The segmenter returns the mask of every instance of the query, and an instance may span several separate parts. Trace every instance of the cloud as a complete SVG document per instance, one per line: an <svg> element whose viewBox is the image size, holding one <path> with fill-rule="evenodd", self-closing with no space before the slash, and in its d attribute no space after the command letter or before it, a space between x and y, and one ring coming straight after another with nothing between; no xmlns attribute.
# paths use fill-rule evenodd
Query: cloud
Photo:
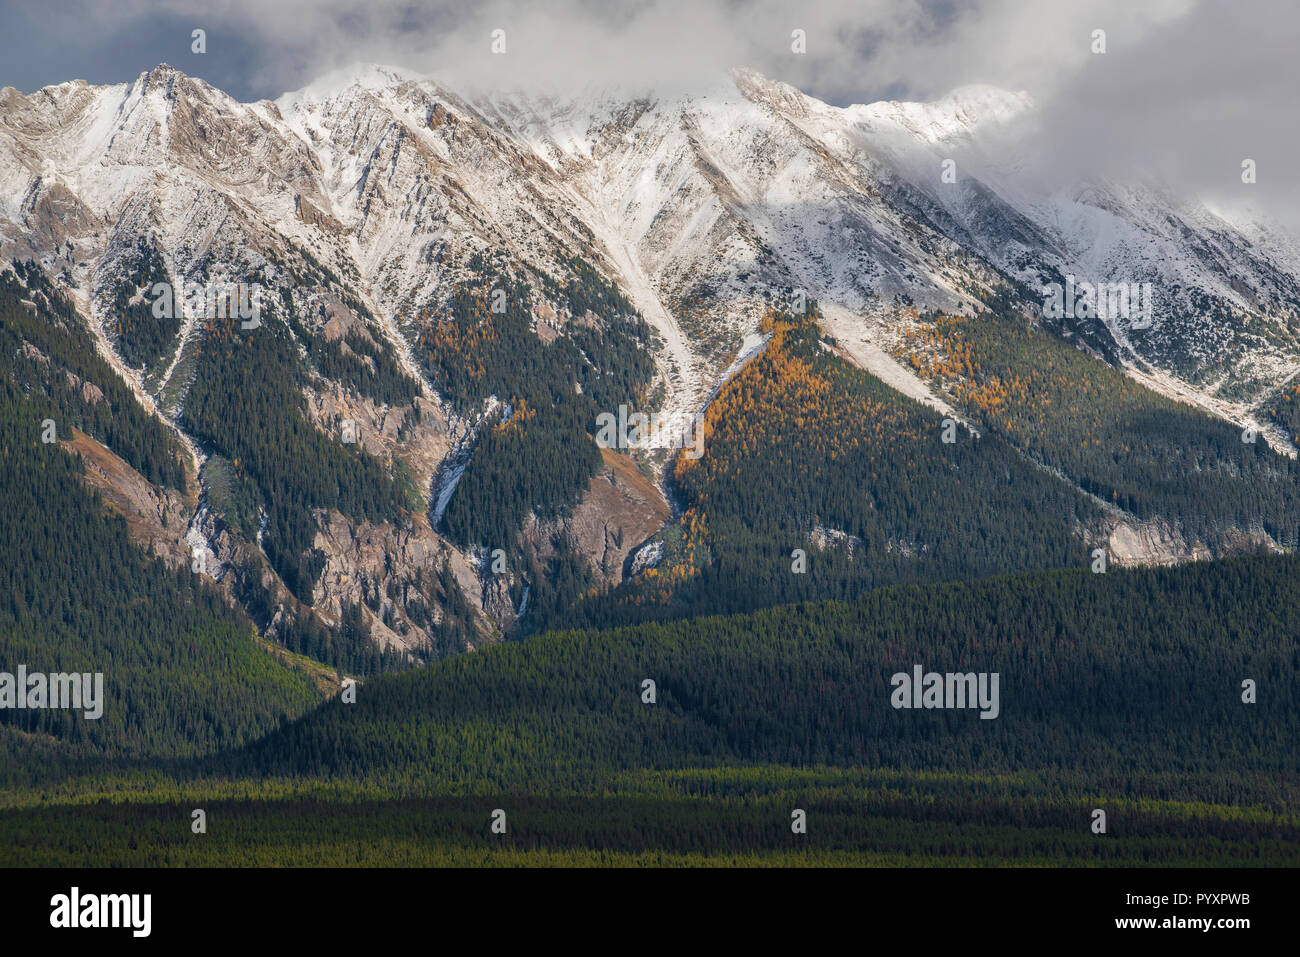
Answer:
<svg viewBox="0 0 1300 957"><path fill-rule="evenodd" d="M883 98L933 99L963 84L982 83L1031 92L1040 110L1017 144L1029 168L1060 183L1105 176L1161 178L1179 193L1204 195L1224 210L1252 201L1256 209L1287 215L1300 208L1291 161L1300 147L1296 110L1300 64L1290 47L1300 15L1287 0L1259 0L1247 6L1189 0L1058 0L1046 4L1004 0L520 0L401 2L392 0L80 0L56 14L26 14L42 26L37 39L0 62L73 77L89 61L102 73L117 51L121 81L164 59L244 98L274 96L348 63L389 63L425 73L458 88L512 89L562 94L593 85L665 94L703 90L730 66L747 65L837 105ZM189 56L189 29L208 29L208 54ZM1253 189L1240 183L1240 162L1249 157L1258 163L1258 182ZM1105 29L1107 53L1091 53L1092 33ZM806 54L791 51L791 31L806 33ZM492 54L493 30L504 30L506 55Z"/></svg>
<svg viewBox="0 0 1300 957"><path fill-rule="evenodd" d="M1169 12L1156 23L1118 28L1104 17L1096 20L1107 32L1107 53L1077 55L1057 74L1026 77L1041 106L1013 149L1040 175L1059 185L1099 179L1158 182L1176 195L1199 198L1219 213L1275 220L1293 229L1300 223L1300 186L1295 158L1300 152L1296 94L1300 89L1300 64L1292 50L1298 9L1285 0L1261 0L1245 8L1209 2ZM1242 163L1249 158L1257 163L1258 179L1252 186L1242 183Z"/></svg>
<svg viewBox="0 0 1300 957"><path fill-rule="evenodd" d="M227 61L237 63L261 95L275 95L339 66L358 61L396 63L455 83L561 91L586 84L689 89L707 82L729 66L747 65L836 103L860 102L890 90L901 96L936 96L961 83L980 82L1027 87L1048 85L1056 73L1076 67L1086 53L1088 30L1104 23L1124 37L1142 33L1185 11L1190 0L1058 0L1049 4L1025 4L1019 0L853 0L515 0L404 2L377 0L79 0L58 15L41 16L48 53L75 61L77 50L108 36L156 36L160 50L188 37L188 26L203 27L211 34L206 63L218 75ZM491 54L492 31L505 30L507 55ZM806 34L806 54L793 53L791 33L798 28Z"/></svg>

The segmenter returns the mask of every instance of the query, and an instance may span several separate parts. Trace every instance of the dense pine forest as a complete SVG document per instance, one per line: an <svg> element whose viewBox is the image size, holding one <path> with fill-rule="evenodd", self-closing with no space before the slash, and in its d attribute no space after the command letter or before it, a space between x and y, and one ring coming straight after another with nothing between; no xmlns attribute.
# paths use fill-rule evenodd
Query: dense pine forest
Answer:
<svg viewBox="0 0 1300 957"><path fill-rule="evenodd" d="M52 783L57 798L46 808L11 790L0 821L8 862L233 863L852 863L1294 864L1300 862L1296 739L1300 558L1264 556L1156 570L1042 572L970 583L880 588L853 602L805 603L748 614L593 632L553 633L366 682L353 705L337 700L226 757ZM974 710L899 710L891 707L890 676L915 664L938 671L998 672L1001 679L999 718L982 721ZM190 807L207 807L213 830L201 840L187 830ZM806 809L810 827L801 838L788 827L793 808ZM510 818L506 836L489 832L490 814L500 807ZM1109 815L1106 835L1090 831L1092 810ZM131 796L126 803L96 804L99 795ZM1247 679L1256 683L1255 703L1242 700ZM645 679L655 681L654 703L645 700Z"/></svg>
<svg viewBox="0 0 1300 957"><path fill-rule="evenodd" d="M182 324L181 311L173 295L172 310L154 309L154 291L156 284L173 284L159 253L151 241L142 237L125 263L130 275L117 285L109 318L110 324L115 327L118 350L124 359L134 368L153 368L172 351Z"/></svg>
<svg viewBox="0 0 1300 957"><path fill-rule="evenodd" d="M1283 546L1300 544L1300 463L1270 449L1262 438L1243 437L1242 430L1188 405L1161 396L1007 309L974 316L920 315L900 353L920 374L953 396L970 417L1031 459L1063 474L1087 492L1142 519L1160 517L1177 523L1189 536L1210 540L1230 529L1262 530ZM1285 389L1276 405L1278 421L1289 429L1288 402Z"/></svg>
<svg viewBox="0 0 1300 957"><path fill-rule="evenodd" d="M306 373L286 324L265 318L256 329L242 329L238 319L212 319L199 349L196 376L185 401L182 422L191 433L234 466L234 481L248 480L234 492L246 502L254 485L268 517L263 546L273 566L296 596L307 605L313 603L312 589L324 558L312 549L316 526L312 509L336 509L353 519L397 519L405 508L420 504L418 497L358 444L349 445L322 433L307 417L301 390ZM240 514L250 514L246 504Z"/></svg>
<svg viewBox="0 0 1300 957"><path fill-rule="evenodd" d="M1265 399L1259 410L1265 420L1270 420L1277 424L1293 444L1300 445L1300 381L1293 380Z"/></svg>
<svg viewBox="0 0 1300 957"><path fill-rule="evenodd" d="M178 489L185 488L184 452L177 438L141 407L126 385L101 357L73 306L54 289L35 266L16 262L12 271L0 272L0 370L39 406L55 422L58 439L71 439L74 426L105 444L156 485Z"/></svg>
<svg viewBox="0 0 1300 957"><path fill-rule="evenodd" d="M444 515L443 527L451 540L462 545L480 544L492 548L512 548L523 521L530 512L544 519L558 514L574 500L600 466L600 451L586 433L588 420L576 402L536 407L519 398L508 415L483 427L469 464Z"/></svg>
<svg viewBox="0 0 1300 957"><path fill-rule="evenodd" d="M1008 772L1056 764L1099 775L1156 772L1224 775L1202 798L1231 800L1234 774L1276 774L1278 789L1294 786L1297 688L1300 558L1269 556L1142 571L1058 571L935 586L898 586L875 590L852 602L803 603L737 616L716 616L595 632L556 632L370 683L355 707L335 701L304 720L273 734L236 759L232 769L245 773L429 782L445 787L591 789L623 769L745 762ZM935 670L1001 673L1002 715L982 721L972 711L899 712L891 708L889 677L918 663ZM642 704L640 682L656 680L658 704ZM1261 689L1257 705L1241 702L1245 678ZM512 717L508 733L490 720L504 707Z"/></svg>
<svg viewBox="0 0 1300 957"><path fill-rule="evenodd" d="M376 338L358 326L349 329L345 334L331 338L322 332L314 332L301 321L290 294L286 291L282 299L288 323L298 342L304 345L314 371L331 380L340 382L377 403L397 406L409 404L420 392L420 385L401 369L391 344L385 340ZM374 320L368 310L358 302L350 302L351 307L359 314ZM324 326L325 314L322 306L316 319Z"/></svg>
<svg viewBox="0 0 1300 957"><path fill-rule="evenodd" d="M443 529L457 545L513 550L523 521L530 512L547 519L575 502L601 464L599 451L592 437L596 415L624 404L637 408L644 399L654 367L646 348L652 333L619 292L581 259L573 259L563 280L539 274L519 279L505 258L478 254L468 263L474 281L459 286L447 302L423 309L418 349L432 384L466 415L475 413L490 396L505 404L484 422L477 444L443 517ZM547 319L535 315L548 300L560 308L545 306Z"/></svg>
<svg viewBox="0 0 1300 957"><path fill-rule="evenodd" d="M130 541L122 518L106 513L98 494L85 487L81 460L57 443L42 443L40 423L48 415L64 422L62 410L37 390L26 396L18 384L0 375L0 468L4 476L0 529L0 554L5 555L0 605L0 670L12 673L20 663L33 672L103 672L104 702L102 718L86 721L78 711L0 709L0 779L9 785L77 758L200 753L250 740L318 699L306 671L287 667L258 642L250 622L196 575L170 570ZM4 335L14 329L5 319Z"/></svg>

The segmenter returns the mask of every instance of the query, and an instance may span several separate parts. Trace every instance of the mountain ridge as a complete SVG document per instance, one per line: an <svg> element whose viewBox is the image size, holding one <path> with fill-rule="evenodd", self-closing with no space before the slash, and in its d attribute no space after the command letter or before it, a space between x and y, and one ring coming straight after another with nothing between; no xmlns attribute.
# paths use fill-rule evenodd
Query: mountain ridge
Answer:
<svg viewBox="0 0 1300 957"><path fill-rule="evenodd" d="M462 383L432 361L475 367L486 355L469 327L439 340L437 326L501 289L524 344L542 355L555 340L573 349L573 389L614 375L627 396L679 423L697 418L742 357L753 354L772 301L816 300L834 349L902 393L964 420L952 392L903 361L908 317L927 309L971 315L999 297L1153 389L1260 433L1273 447L1294 454L1288 429L1265 413L1266 402L1300 370L1300 253L1266 225L1232 224L1197 203L1142 184L1087 183L1045 194L1001 146L1035 107L1031 96L976 84L927 104L887 101L837 108L743 67L706 92L663 97L594 90L572 98L455 91L431 78L381 65L350 66L275 99L243 103L165 63L130 82L100 87L73 80L29 94L0 89L0 261L36 259L76 303L102 355L185 445L201 486L228 494L224 511L202 500L185 538L240 595L280 575L261 627L288 627L293 564L239 570L248 557L267 550L269 492L242 532L230 518L247 481L233 435L198 438L188 398L226 334L207 317L183 316L142 345L127 315L148 314L150 283L252 283L268 291L267 325L310 370L284 394L304 397L300 419L331 438L353 422L360 452L386 469L400 460L426 504L454 494L458 456L513 414L517 376ZM356 605L381 644L414 653L430 639L432 587L419 572L438 555L475 609L473 644L510 628L534 578L519 567L500 577L487 571L492 542L453 544L422 516L359 519L318 503L313 510L314 587L296 589L320 620L337 627ZM1041 318L1039 287L1067 280L1153 284L1156 314L1149 329L1092 317ZM599 532L588 508L583 533L539 515L529 548L555 558L551 537L571 533L621 562L653 535L643 516L663 516L669 506L641 487L630 512ZM661 435L641 463L662 481L672 452ZM569 488L572 502L613 501L598 484ZM638 352L653 357L653 372L635 366Z"/></svg>

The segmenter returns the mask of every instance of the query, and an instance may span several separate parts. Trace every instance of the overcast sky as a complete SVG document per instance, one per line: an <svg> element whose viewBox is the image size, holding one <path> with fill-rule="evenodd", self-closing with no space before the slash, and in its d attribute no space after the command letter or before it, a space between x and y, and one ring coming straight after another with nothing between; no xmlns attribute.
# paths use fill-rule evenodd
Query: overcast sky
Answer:
<svg viewBox="0 0 1300 957"><path fill-rule="evenodd" d="M0 11L0 83L27 91L77 77L98 83L126 81L164 60L243 99L273 97L330 69L357 60L399 64L452 81L527 86L619 81L634 85L690 85L725 67L746 64L840 105L883 97L934 97L961 83L983 82L1046 93L1088 64L1091 29L1106 29L1114 58L1157 55L1162 63L1177 57L1161 38L1189 23L1211 27L1222 18L1188 0L1093 0L1089 2L1013 0L799 0L508 0L504 2L393 2L386 0L66 0L56 3L9 0ZM1256 22L1255 39L1285 41L1287 32ZM505 30L507 55L493 56L490 37L495 29ZM207 30L207 53L191 52L191 31ZM806 31L806 54L792 52L791 31ZM1238 5L1219 4L1243 19Z"/></svg>
<svg viewBox="0 0 1300 957"><path fill-rule="evenodd" d="M245 100L276 96L348 63L368 61L406 66L454 85L557 90L596 83L679 93L705 84L730 65L748 65L838 105L887 98L932 99L961 84L984 83L1030 92L1040 106L1033 133L1036 163L1069 176L1128 175L1140 168L1226 207L1246 199L1277 211L1298 209L1295 158L1300 147L1300 60L1293 47L1300 30L1300 7L1291 0L818 0L538 0L403 2L384 0L79 0L8 0L0 10L0 83L28 91L76 77L97 83L123 82L164 61ZM1240 190L1240 164L1247 157L1258 162L1257 190ZM192 53L191 31L206 30L206 54ZM506 55L492 54L492 31L505 30ZM806 54L791 52L791 30L806 33ZM1106 32L1106 54L1092 53L1093 30Z"/></svg>

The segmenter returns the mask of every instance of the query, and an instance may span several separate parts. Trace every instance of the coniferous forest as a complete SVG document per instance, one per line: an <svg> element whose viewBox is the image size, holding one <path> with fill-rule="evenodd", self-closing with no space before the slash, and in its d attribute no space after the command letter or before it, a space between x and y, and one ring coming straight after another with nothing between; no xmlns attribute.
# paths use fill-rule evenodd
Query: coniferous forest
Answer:
<svg viewBox="0 0 1300 957"><path fill-rule="evenodd" d="M981 583L881 588L851 602L803 603L760 612L598 632L558 632L365 683L354 706L336 699L256 742L215 755L151 765L106 765L75 778L40 778L52 802L10 791L0 828L25 861L199 864L506 863L853 863L1294 864L1300 828L1296 807L1295 629L1300 623L1296 558L1257 557L1177 568L1096 575L1076 570L993 578ZM987 722L974 710L899 710L891 707L891 675L918 665L939 671L964 668L1000 674L1000 716ZM215 842L176 843L176 810L199 798L233 828ZM806 845L789 839L790 808L802 808L817 825ZM513 820L508 841L486 837L488 815L504 806ZM1088 833L1089 813L1100 806L1111 816L1105 842ZM69 841L65 822L88 816L98 824ZM1246 679L1260 692L1255 705L1242 702ZM130 798L107 806L94 803L103 794Z"/></svg>
<svg viewBox="0 0 1300 957"><path fill-rule="evenodd" d="M190 494L184 449L100 358L75 310L33 269L19 266L0 286L0 419L4 432L4 656L37 671L104 672L107 708L95 722L61 710L0 710L0 861L9 864L301 865L482 864L1278 865L1298 862L1296 688L1300 558L1269 553L1156 569L1090 568L1108 515L1167 520L1202 536L1253 523L1285 546L1294 539L1294 464L1211 419L1152 394L1003 309L975 317L917 316L912 334L927 341L919 371L964 411L963 422L903 397L847 361L820 327L816 304L802 314L775 305L763 320L764 348L715 395L703 420L705 455L671 460L665 478L678 511L656 535L660 560L620 585L602 584L572 540L560 534L544 554L520 533L527 520L566 517L603 462L592 433L599 411L647 401L649 327L579 259L565 280L516 278L506 261L474 260L477 277L423 327L422 371L475 427L466 466L439 528L456 547L502 547L523 572L517 640L483 644L477 613L445 553L420 571L433 637L421 666L376 643L362 604L343 601L337 626L285 613L275 642L254 624L277 616L264 591L226 595L205 577L150 556L102 497L70 439L84 432L159 487ZM302 389L323 376L386 408L421 394L385 342L356 330L326 337L290 297L271 305L260 328L209 318L193 352L181 423L203 445L205 501L258 546L297 599L310 606L322 559L311 545L324 509L357 521L405 523L425 509L403 469L321 430L308 416ZM967 708L894 707L892 677L915 669L999 676L995 721ZM200 803L222 824L204 844L176 842L179 809ZM533 316L535 289L565 304L569 333L545 341ZM171 333L123 324L147 365ZM485 821L503 807L513 821L505 841L485 842ZM806 841L791 843L792 809L815 821ZM138 286L162 269L141 246ZM1105 842L1087 827L1097 807L1110 815ZM122 315L144 321L137 304L123 296Z"/></svg>

